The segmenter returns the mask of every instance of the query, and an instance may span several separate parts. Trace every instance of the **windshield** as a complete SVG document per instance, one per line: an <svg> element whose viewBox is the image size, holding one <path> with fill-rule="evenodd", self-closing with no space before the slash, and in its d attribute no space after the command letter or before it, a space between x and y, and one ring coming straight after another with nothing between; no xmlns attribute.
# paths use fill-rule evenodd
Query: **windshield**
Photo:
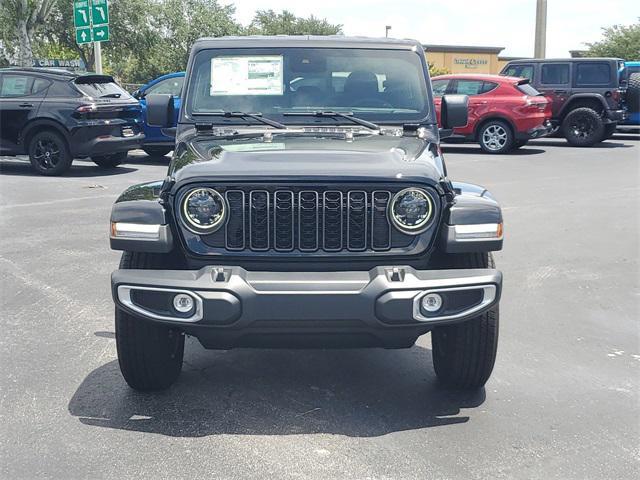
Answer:
<svg viewBox="0 0 640 480"><path fill-rule="evenodd" d="M420 56L412 50L300 48L265 48L255 49L204 50L196 55L189 82L186 115L198 117L225 111L259 112L282 123L299 124L351 123L343 118L336 117L289 116L285 113L326 111L351 112L356 116L374 122L389 123L418 122L429 115L424 66ZM207 120L213 123L246 123L246 119L211 117Z"/></svg>

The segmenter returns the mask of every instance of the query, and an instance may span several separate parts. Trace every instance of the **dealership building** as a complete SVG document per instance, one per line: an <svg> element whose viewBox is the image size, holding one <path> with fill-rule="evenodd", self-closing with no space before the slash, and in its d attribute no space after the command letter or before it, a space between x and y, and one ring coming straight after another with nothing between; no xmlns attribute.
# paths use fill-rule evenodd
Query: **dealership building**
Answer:
<svg viewBox="0 0 640 480"><path fill-rule="evenodd" d="M434 67L447 70L452 73L482 73L497 74L508 61L522 57L504 57L499 55L505 48L501 47L464 46L423 44L425 50L428 62L434 65Z"/></svg>

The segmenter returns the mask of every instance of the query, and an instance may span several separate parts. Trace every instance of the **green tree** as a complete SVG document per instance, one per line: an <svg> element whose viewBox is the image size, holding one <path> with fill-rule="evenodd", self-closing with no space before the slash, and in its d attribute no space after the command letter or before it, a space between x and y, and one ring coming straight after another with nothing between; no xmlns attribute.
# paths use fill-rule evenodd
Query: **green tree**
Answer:
<svg viewBox="0 0 640 480"><path fill-rule="evenodd" d="M621 58L625 60L640 60L640 18L638 22L627 26L623 25L617 25L603 28L603 40L593 43L587 43L587 56L596 57L614 57Z"/></svg>
<svg viewBox="0 0 640 480"><path fill-rule="evenodd" d="M217 0L163 0L159 5L158 11L154 21L158 28L161 39L155 51L147 52L154 63L165 73L185 69L191 47L196 40L201 37L216 37L241 33L241 26L234 20L235 9L234 5L220 5Z"/></svg>
<svg viewBox="0 0 640 480"><path fill-rule="evenodd" d="M0 5L0 41L2 39L3 55L15 57L16 63L21 66L33 66L33 49L32 45L34 38L50 16L55 0L1 0Z"/></svg>
<svg viewBox="0 0 640 480"><path fill-rule="evenodd" d="M251 23L246 29L247 33L253 35L276 35L280 34L293 35L333 35L342 33L342 25L329 23L326 19L315 18L312 14L309 18L297 17L291 12L284 10L280 13L270 10L257 10Z"/></svg>
<svg viewBox="0 0 640 480"><path fill-rule="evenodd" d="M448 69L444 68L435 67L433 63L429 62L428 63L429 74L431 78L436 76L443 75L451 73Z"/></svg>

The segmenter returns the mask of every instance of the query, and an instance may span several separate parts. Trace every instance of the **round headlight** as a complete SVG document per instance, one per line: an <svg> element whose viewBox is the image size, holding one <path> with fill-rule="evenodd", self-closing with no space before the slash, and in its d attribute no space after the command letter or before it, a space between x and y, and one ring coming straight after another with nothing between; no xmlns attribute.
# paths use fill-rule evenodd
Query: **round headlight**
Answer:
<svg viewBox="0 0 640 480"><path fill-rule="evenodd" d="M209 233L214 231L222 225L226 217L226 207L224 199L221 194L214 190L209 188L197 188L189 192L184 198L182 204L182 211L184 223L188 228L196 233Z"/></svg>
<svg viewBox="0 0 640 480"><path fill-rule="evenodd" d="M392 221L397 228L402 231L415 234L419 233L426 228L433 215L433 203L431 197L426 191L416 188L408 188L399 192L394 196L390 206L390 216Z"/></svg>

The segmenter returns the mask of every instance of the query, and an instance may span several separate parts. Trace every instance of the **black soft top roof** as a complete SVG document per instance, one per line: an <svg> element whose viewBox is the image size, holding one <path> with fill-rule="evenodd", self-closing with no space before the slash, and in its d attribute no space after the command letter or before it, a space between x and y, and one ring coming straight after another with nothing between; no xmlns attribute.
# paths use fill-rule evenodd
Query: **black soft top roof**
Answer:
<svg viewBox="0 0 640 480"><path fill-rule="evenodd" d="M312 36L308 35L294 36L278 35L276 36L234 36L210 38L202 38L196 41L193 46L194 51L207 49L244 48L294 47L303 48L356 48L408 50L414 49L423 50L419 41L408 39L373 38L365 37L347 37L339 35L325 36Z"/></svg>

